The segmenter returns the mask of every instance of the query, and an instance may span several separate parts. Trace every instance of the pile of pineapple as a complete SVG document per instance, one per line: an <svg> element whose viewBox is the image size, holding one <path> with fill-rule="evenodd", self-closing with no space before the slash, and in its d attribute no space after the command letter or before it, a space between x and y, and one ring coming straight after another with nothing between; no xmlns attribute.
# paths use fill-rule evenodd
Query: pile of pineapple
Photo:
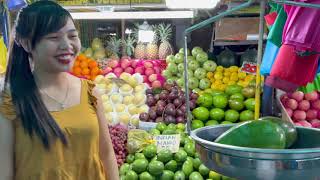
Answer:
<svg viewBox="0 0 320 180"><path fill-rule="evenodd" d="M114 59L119 60L120 56L121 57L131 58L133 55L135 59L150 59L148 60L165 59L169 55L173 54L173 49L170 43L171 38L172 34L172 28L171 24L166 24L162 23L157 25L153 25L152 28L155 33L154 34L153 41L149 43L143 43L138 41L139 24L134 25L136 26L132 34L127 35L123 40L117 36L113 36L109 38L106 43L106 47L104 47L104 42L99 38L94 38L92 42L90 47L85 49L83 53L85 56L96 60L98 64L100 69L105 69L109 60Z"/></svg>
<svg viewBox="0 0 320 180"><path fill-rule="evenodd" d="M137 42L137 44L134 50L134 57L137 59L164 59L169 55L173 54L173 49L171 44L170 43L171 38L172 34L172 28L171 24L166 24L162 23L158 25L153 25L152 28L155 33L154 36L153 41L149 43ZM138 38L138 28L136 24L135 35L137 40ZM158 40L160 40L160 44L158 47Z"/></svg>

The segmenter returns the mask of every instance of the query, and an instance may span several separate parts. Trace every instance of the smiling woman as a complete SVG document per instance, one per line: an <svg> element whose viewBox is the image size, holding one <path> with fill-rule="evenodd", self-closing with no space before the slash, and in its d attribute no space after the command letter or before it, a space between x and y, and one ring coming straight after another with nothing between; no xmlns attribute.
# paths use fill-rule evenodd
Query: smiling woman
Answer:
<svg viewBox="0 0 320 180"><path fill-rule="evenodd" d="M71 16L68 11L52 1L39 1L24 8L19 12L15 27L15 39L10 48L8 68L6 75L6 89L2 94L2 100L0 106L0 130L1 134L0 143L0 157L1 163L7 166L0 168L0 174L9 180L15 179L20 180L24 179L41 180L63 180L76 179L91 180L118 179L118 170L107 126L101 114L101 108L100 101L95 98L92 91L92 86L90 82L76 78L68 73L72 66L81 46L77 31Z"/></svg>

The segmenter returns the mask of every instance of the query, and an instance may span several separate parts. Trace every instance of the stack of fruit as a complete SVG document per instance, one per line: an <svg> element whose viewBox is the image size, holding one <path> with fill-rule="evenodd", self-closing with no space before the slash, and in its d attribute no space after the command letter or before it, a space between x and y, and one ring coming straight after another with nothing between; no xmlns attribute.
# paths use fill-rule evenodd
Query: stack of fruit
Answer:
<svg viewBox="0 0 320 180"><path fill-rule="evenodd" d="M120 61L114 60L110 60L107 65L107 67L103 70L103 74L113 73L118 77L120 76L122 72L125 72L131 74L138 73L142 75L144 82L145 83L146 83L151 87L158 88L162 86L165 80L161 73L163 65L163 61L159 60L131 60L127 58L125 58Z"/></svg>
<svg viewBox="0 0 320 180"><path fill-rule="evenodd" d="M304 93L300 91L295 91L297 92L282 95L280 99L282 104L283 104L288 115L292 119L295 124L296 125L300 126L309 127L320 128L320 97L318 92L314 91L310 93L304 94Z"/></svg>
<svg viewBox="0 0 320 180"><path fill-rule="evenodd" d="M155 129L150 130L151 135L170 134L180 134L181 139L180 143L180 147L177 153L173 153L169 150L161 150L157 152L157 147L153 144L147 146L143 149L142 153L129 154L126 159L126 163L123 164L120 168L120 174L121 178L131 180L155 180L153 179L170 180L175 179L180 180L187 179L192 180L215 179L220 179L222 176L210 170L203 164L199 158L199 155L196 151L195 147L195 143L185 132L185 125L180 123L176 125L174 124L165 125L164 123L158 123ZM226 180L231 178L224 177L222 179Z"/></svg>
<svg viewBox="0 0 320 180"><path fill-rule="evenodd" d="M106 65L107 59L111 58L112 59L117 59L118 61L119 57L118 54L119 54L121 43L121 39L116 37L113 37L109 39L107 43L107 48L104 47L104 42L99 38L94 38L91 43L91 46L85 49L83 52L86 56L97 60L98 63L100 68L103 69L104 69L105 65Z"/></svg>
<svg viewBox="0 0 320 180"><path fill-rule="evenodd" d="M149 89L146 91L147 95L147 100L146 102L149 107L149 112L140 114L140 120L148 122L164 122L168 124L171 123L186 123L186 114L185 93L175 84L171 84L165 83L163 89ZM190 106L191 110L195 108L198 95L194 93L190 93Z"/></svg>
<svg viewBox="0 0 320 180"><path fill-rule="evenodd" d="M90 80L94 80L96 77L96 76L101 74L102 72L102 70L100 70L96 61L85 56L86 55L81 54L79 55L78 55L74 63L74 65L71 73L76 76L81 78L85 78Z"/></svg>
<svg viewBox="0 0 320 180"><path fill-rule="evenodd" d="M224 91L227 85L232 85L236 84L242 86L242 87L246 87L251 84L252 84L255 79L255 75L245 73L240 71L239 67L235 66L232 66L228 68L225 68L221 66L218 66L215 72L209 72L207 73L207 77L211 82L211 88L216 90L220 90Z"/></svg>
<svg viewBox="0 0 320 180"><path fill-rule="evenodd" d="M138 41L135 47L134 52L134 57L137 59L146 59L150 60L157 59L164 59L169 55L173 54L173 49L171 44L170 43L171 38L172 34L172 28L171 24L167 24L161 23L161 24L152 26L152 30L154 31L154 36L152 41L146 44L140 41ZM136 39L139 39L139 24L135 24L134 35ZM158 42L160 39L160 43L158 47Z"/></svg>
<svg viewBox="0 0 320 180"><path fill-rule="evenodd" d="M95 87L97 91L101 97L103 103L105 116L107 121L111 124L115 124L120 123L127 125L132 125L138 128L139 118L139 114L144 112L148 112L149 108L145 103L146 99L145 91L147 87L143 82L142 76L138 74L131 75L127 73L122 73L119 79L113 74L109 74L105 76L99 75L95 80L96 85Z"/></svg>
<svg viewBox="0 0 320 180"><path fill-rule="evenodd" d="M204 126L213 125L220 124L218 123L224 124L237 123L240 119L240 122L254 119L254 115L255 101L254 97L255 95L255 91L253 87L249 87L243 88L238 85L231 85L226 87L225 91L220 91L209 89L200 95L197 101L197 106L192 112L194 118L192 121L192 129L196 129Z"/></svg>
<svg viewBox="0 0 320 180"><path fill-rule="evenodd" d="M208 59L208 55L199 47L194 47L191 52L188 50L188 55L187 59L188 63L188 68L189 88L193 90L196 89L201 89L203 90L211 87L211 81L207 77L207 72L214 72L216 68L216 63L213 61ZM162 73L167 80L167 82L172 83L176 81L179 86L182 87L184 86L184 63L183 65L184 57L184 49L180 49L180 51L175 56L171 55L166 58L167 64L168 64L166 70Z"/></svg>
<svg viewBox="0 0 320 180"><path fill-rule="evenodd" d="M125 159L127 155L128 154L126 149L127 141L128 128L127 127L120 124L115 124L117 125L109 125L109 131L110 135L117 161L119 168L125 161Z"/></svg>

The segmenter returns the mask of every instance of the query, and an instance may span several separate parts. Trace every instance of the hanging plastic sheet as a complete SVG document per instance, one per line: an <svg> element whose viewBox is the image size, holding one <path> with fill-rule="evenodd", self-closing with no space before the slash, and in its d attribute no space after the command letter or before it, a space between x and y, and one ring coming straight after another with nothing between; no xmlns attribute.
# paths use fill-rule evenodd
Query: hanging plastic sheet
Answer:
<svg viewBox="0 0 320 180"><path fill-rule="evenodd" d="M308 93L314 91L320 91L320 64L318 59L318 65L317 74L314 81L311 83L309 83L305 86L300 87L299 90L305 93Z"/></svg>
<svg viewBox="0 0 320 180"><path fill-rule="evenodd" d="M5 72L7 64L7 49L5 44L4 41L3 37L0 37L0 74L6 73Z"/></svg>
<svg viewBox="0 0 320 180"><path fill-rule="evenodd" d="M282 40L282 34L283 30L286 20L287 16L284 10L283 6L279 5L275 4L277 5L272 4L272 7L277 9L276 10L278 15L269 33L265 51L260 69L261 76L262 75L269 75L275 59L277 56Z"/></svg>
<svg viewBox="0 0 320 180"><path fill-rule="evenodd" d="M261 65L260 71L261 75L269 75L275 59L276 59L277 55L279 51L279 47L274 44L269 40L267 40L265 51Z"/></svg>
<svg viewBox="0 0 320 180"><path fill-rule="evenodd" d="M288 18L285 25L283 33L283 44L293 45L297 51L311 51L320 52L320 25L319 20L320 14L320 10L316 8L309 8L301 7L297 6L285 5L285 10L288 14ZM295 0L297 1L311 3L316 4L320 4L320 0Z"/></svg>
<svg viewBox="0 0 320 180"><path fill-rule="evenodd" d="M314 80L318 67L318 61L320 54L315 54L307 56L300 56L296 51L294 46L286 45L282 45L280 49L269 76L267 78L265 83L270 86L280 89L284 91L289 92L295 91L298 87L306 85Z"/></svg>

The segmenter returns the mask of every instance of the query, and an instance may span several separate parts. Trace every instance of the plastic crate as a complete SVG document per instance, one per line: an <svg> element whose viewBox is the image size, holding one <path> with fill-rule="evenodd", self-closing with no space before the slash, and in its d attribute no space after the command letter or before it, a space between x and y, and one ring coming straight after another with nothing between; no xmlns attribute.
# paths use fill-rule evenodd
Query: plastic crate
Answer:
<svg viewBox="0 0 320 180"><path fill-rule="evenodd" d="M280 99L281 97L284 93L283 91L278 90L277 93L276 100L277 98L277 103L281 111L282 119L282 120L287 121L293 124L294 123L293 121L286 111L285 108Z"/></svg>

